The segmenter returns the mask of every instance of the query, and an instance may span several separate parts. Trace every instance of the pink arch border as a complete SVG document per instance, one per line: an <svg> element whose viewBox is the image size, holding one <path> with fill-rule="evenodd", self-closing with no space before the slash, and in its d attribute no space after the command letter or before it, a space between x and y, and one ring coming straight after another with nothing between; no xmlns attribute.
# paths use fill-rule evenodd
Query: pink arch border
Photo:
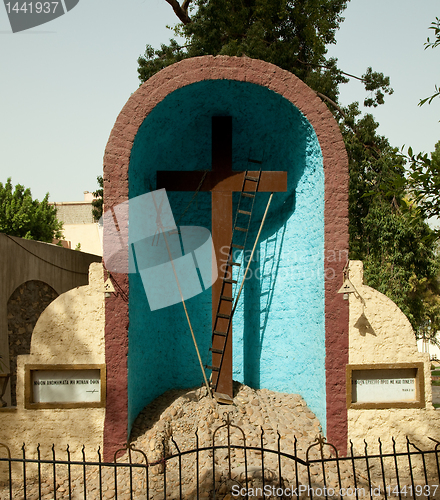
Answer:
<svg viewBox="0 0 440 500"><path fill-rule="evenodd" d="M162 70L142 85L129 99L119 115L111 132L104 155L104 202L106 211L128 199L128 171L131 151L137 131L152 109L168 95L182 87L205 80L225 79L248 82L263 86L285 97L303 113L314 129L322 151L325 180L325 206L324 210L325 236L325 275L326 382L327 416L327 439L345 455L347 444L347 418L345 374L348 361L348 302L337 292L342 283L344 266L348 257L348 160L343 139L337 124L327 107L308 86L294 75L270 63L244 57L214 56L204 56L184 60ZM124 274L114 275L121 292L106 299L106 322L107 404L104 431L104 459L111 459L113 454L128 438L127 356L128 352L128 276Z"/></svg>

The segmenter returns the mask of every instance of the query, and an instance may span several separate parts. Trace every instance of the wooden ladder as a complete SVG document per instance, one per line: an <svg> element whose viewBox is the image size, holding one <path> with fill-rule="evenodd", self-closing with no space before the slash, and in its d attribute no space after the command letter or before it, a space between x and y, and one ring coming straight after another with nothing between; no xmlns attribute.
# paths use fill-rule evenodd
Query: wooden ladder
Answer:
<svg viewBox="0 0 440 500"><path fill-rule="evenodd" d="M237 284L238 279L234 279L233 272L233 268L240 268L244 262L245 253L244 253L257 191L259 186L261 175L261 170L259 171L246 171L244 176L238 204L233 226L231 241L223 275L220 279L222 280L221 291L213 324L212 339L212 346L217 345L217 348L211 347L210 349L212 356L212 366L207 365L206 368L212 370L212 377L211 388L214 393L217 388L218 382L222 368L226 345L231 328L232 322L234 300L233 285ZM242 250L240 262L234 261L234 250ZM255 160L248 160L249 162L261 164L262 162ZM216 357L216 361L214 364L214 355L221 355Z"/></svg>

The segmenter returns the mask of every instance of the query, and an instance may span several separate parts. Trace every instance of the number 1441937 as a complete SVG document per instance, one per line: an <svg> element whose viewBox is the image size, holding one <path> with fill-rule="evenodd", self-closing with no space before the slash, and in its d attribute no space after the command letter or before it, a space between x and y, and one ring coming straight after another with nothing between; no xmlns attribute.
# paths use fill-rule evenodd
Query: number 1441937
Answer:
<svg viewBox="0 0 440 500"><path fill-rule="evenodd" d="M439 485L422 485L418 484L413 487L412 485L404 486L400 486L400 490L398 487L387 486L386 489L389 496L394 495L402 495L406 497L407 495L412 498L414 494L417 496L433 497L436 493Z"/></svg>
<svg viewBox="0 0 440 500"><path fill-rule="evenodd" d="M32 14L34 13L39 14L44 13L46 14L55 13L58 6L61 2L42 2L38 1L36 2L22 2L24 3L17 2L13 3L9 2L5 4L8 14L14 12L17 14Z"/></svg>

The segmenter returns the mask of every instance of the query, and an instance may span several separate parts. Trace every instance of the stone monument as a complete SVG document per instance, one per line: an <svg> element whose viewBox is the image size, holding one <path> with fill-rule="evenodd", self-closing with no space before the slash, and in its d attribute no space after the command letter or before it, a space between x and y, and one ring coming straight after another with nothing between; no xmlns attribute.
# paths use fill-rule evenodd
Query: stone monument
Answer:
<svg viewBox="0 0 440 500"><path fill-rule="evenodd" d="M346 153L338 126L327 108L311 89L293 75L268 63L247 58L215 57L208 56L183 61L163 70L140 87L131 97L121 112L111 133L104 158L104 202L106 210L113 210L116 218L117 207L131 199L165 187L177 225L203 226L212 232L220 278L213 287L187 301L186 305L204 364L215 368L217 355L213 327L221 285L221 271L227 265L233 218L236 213L243 176L261 176L249 230L249 247L236 249L246 262L260 226L270 193L274 194L232 322L232 330L226 346L231 363L225 371L226 393L231 389L232 378L254 387L300 394L317 416L330 440L344 449L346 441L346 419L345 366L348 360L348 304L338 292L348 255L348 178ZM148 403L168 389L198 385L203 381L181 304L151 311L138 274L112 273L119 292L106 299L107 409L104 442L108 450L125 441L135 417Z"/></svg>

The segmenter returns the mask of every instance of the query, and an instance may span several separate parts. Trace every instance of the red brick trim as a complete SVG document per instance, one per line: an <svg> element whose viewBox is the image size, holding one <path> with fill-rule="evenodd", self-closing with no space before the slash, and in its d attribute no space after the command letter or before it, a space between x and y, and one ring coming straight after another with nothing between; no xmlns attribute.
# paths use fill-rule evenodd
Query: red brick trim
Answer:
<svg viewBox="0 0 440 500"><path fill-rule="evenodd" d="M347 414L345 396L345 366L348 362L348 303L337 292L342 283L342 270L346 262L338 257L348 251L348 160L339 127L326 106L313 91L294 75L269 63L244 57L204 56L184 60L162 70L145 83L130 97L117 119L109 138L104 157L104 201L106 210L128 199L128 169L132 145L139 127L151 110L169 94L181 87L204 80L225 79L244 81L260 85L276 92L290 101L304 114L315 130L322 150L325 176L325 266L327 279L325 285L326 369L327 383L327 438L344 454L346 450L347 440ZM107 457L127 439L127 398L128 304L120 297L106 298L106 354L108 379L107 410L104 433L104 449ZM120 284L128 295L128 280L126 276L120 276Z"/></svg>

